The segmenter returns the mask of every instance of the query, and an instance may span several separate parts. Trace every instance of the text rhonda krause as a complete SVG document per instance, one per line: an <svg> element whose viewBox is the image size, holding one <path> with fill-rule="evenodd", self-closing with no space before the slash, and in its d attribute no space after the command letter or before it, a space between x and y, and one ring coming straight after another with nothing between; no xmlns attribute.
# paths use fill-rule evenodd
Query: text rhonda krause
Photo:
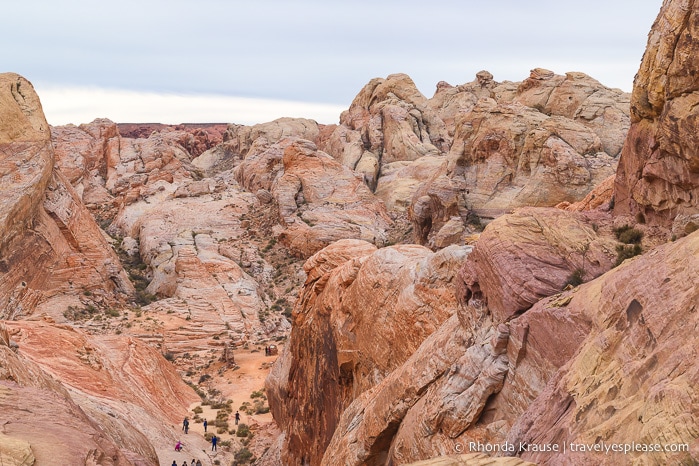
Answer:
<svg viewBox="0 0 699 466"><path fill-rule="evenodd" d="M500 452L514 454L526 452L590 452L610 454L613 453L621 453L625 454L634 453L673 452L685 452L689 451L689 444L671 444L667 445L639 443L634 442L628 443L604 443L604 442L592 444L576 443L565 443L561 444L553 443L540 443L542 444L521 442L515 444L507 442L501 443L492 443L468 442L468 451L473 452L495 453ZM457 451L463 451L462 445L457 445Z"/></svg>

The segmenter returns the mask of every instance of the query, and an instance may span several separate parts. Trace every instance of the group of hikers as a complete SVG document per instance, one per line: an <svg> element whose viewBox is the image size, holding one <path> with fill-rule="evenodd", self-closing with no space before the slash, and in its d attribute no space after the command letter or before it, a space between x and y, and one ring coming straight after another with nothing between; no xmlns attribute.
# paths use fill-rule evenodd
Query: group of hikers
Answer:
<svg viewBox="0 0 699 466"><path fill-rule="evenodd" d="M217 451L217 446L219 439L216 435L212 435L210 440L212 445L211 451ZM182 425L182 429L185 434L188 434L189 430L189 419L185 417ZM175 451L180 452L184 449L184 444L182 441L178 441L175 446ZM202 466L201 461L192 459L191 466ZM207 433L208 425L208 421L204 418L203 425L205 434ZM236 411L235 416L235 424L238 425L240 418L239 412ZM182 466L190 466L185 459ZM178 466L176 460L173 460L172 466Z"/></svg>
<svg viewBox="0 0 699 466"><path fill-rule="evenodd" d="M191 464L191 465L185 460L182 465L183 466L202 466L202 464L200 460L198 460L192 459ZM171 466L178 466L176 461L174 459L173 462Z"/></svg>

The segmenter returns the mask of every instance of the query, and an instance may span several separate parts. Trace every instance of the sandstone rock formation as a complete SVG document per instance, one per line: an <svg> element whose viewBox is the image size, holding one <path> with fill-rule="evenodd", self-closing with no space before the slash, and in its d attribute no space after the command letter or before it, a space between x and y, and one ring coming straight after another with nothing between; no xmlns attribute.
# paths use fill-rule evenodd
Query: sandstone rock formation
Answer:
<svg viewBox="0 0 699 466"><path fill-rule="evenodd" d="M477 245L464 266L463 278L466 285L466 300L473 299L482 300L497 321L504 321L529 308L541 299L557 293L564 288L572 273L579 269L582 280L587 281L600 275L612 267L616 256L615 248L618 243L610 236L601 236L596 230L605 220L604 216L583 215L564 212L554 209L523 208L511 215L501 217L490 224L479 238Z"/></svg>
<svg viewBox="0 0 699 466"><path fill-rule="evenodd" d="M627 455L618 454L611 457L601 453L567 452L565 459L577 463L584 461L612 464L613 458L651 462L658 464L689 464L699 461L699 443L696 438L698 405L693 399L699 373L694 359L697 289L687 278L696 274L699 267L699 235L695 233L686 238L661 246L633 261L628 261L600 279L582 287L567 307L590 318L591 331L569 362L555 375L538 398L520 418L508 435L508 440L525 442L628 443L631 439L640 444L653 445L689 444L691 451L634 452ZM562 460L563 455L521 454L524 459L554 465Z"/></svg>
<svg viewBox="0 0 699 466"><path fill-rule="evenodd" d="M696 53L696 10L694 2L665 1L651 31L640 69L635 78L631 102L632 125L625 143L615 184L615 213L625 215L642 215L648 221L668 226L677 214L694 214L699 212L699 155L696 151L697 122L694 110L698 97Z"/></svg>
<svg viewBox="0 0 699 466"><path fill-rule="evenodd" d="M268 307L264 300L260 284L241 268L251 253L242 245L247 235L240 218L259 202L253 194L237 191L234 180L219 177L179 185L174 193L168 193L175 187L162 184L163 190L155 189L152 195L125 208L112 225L112 229L125 236L123 241L130 240L138 247L136 252L151 271L151 280L145 292L160 299L145 308L180 318L169 328L160 329L150 338L157 338L167 350L177 354L209 349L212 336L231 338L234 342L244 342L255 336L273 334L286 328L280 315L274 315L262 322L260 316Z"/></svg>
<svg viewBox="0 0 699 466"><path fill-rule="evenodd" d="M518 446L499 455L515 455L538 464L584 463L615 464L626 460L649 461L659 464L690 464L696 461L696 404L690 400L697 373L690 351L694 344L692 307L696 297L695 287L677 276L694 273L698 237L696 232L685 239L661 246L642 258L631 261L578 288L540 301L521 315L502 323L505 317L485 312L484 299L476 299L467 292L460 294L458 312L423 342L413 355L370 390L363 392L344 411L320 465L401 464L451 452L469 443L508 444ZM639 444L688 445L683 451L617 453L563 452L563 444L628 444L632 439ZM519 445L558 445L560 453L521 451ZM689 263L682 258L683 253L692 255Z"/></svg>
<svg viewBox="0 0 699 466"><path fill-rule="evenodd" d="M275 367L266 384L275 420L286 434L282 454L285 464L319 464L340 416L352 400L378 383L406 360L429 334L435 331L455 310L455 302L450 287L459 264L469 248L452 246L437 253L416 245L404 245L378 249L368 243L356 240L341 240L327 247L308 259L305 265L307 280L293 314L294 331L282 357Z"/></svg>
<svg viewBox="0 0 699 466"><path fill-rule="evenodd" d="M410 200L409 214L414 224L415 240L423 244L428 243L450 217L457 214L465 219L470 215L492 219L518 206L552 206L562 202L574 202L582 199L595 186L614 172L623 137L629 125L628 96L620 91L607 88L583 73L569 73L562 77L547 70L535 69L527 80L520 83L495 83L489 74L481 74L474 82L454 88L442 82L432 100L449 118L452 138L447 160L415 189Z"/></svg>
<svg viewBox="0 0 699 466"><path fill-rule="evenodd" d="M45 121L38 98L29 82L15 74L2 74L0 78L0 94L3 104L0 109L3 129L0 133L1 142L3 190L0 199L2 205L0 223L0 317L15 318L46 310L60 320L68 306L82 306L86 300L85 293L92 295L88 301L107 304L121 301L134 290L120 263L95 222L64 175L53 167L53 152L49 128Z"/></svg>
<svg viewBox="0 0 699 466"><path fill-rule="evenodd" d="M229 125L225 124L195 124L187 123L176 125L155 124L119 123L117 126L119 133L122 137L134 139L142 139L147 138L155 132L166 132L175 131L179 132L180 138L178 143L186 149L190 153L192 157L197 157L204 152L216 146L222 142Z"/></svg>
<svg viewBox="0 0 699 466"><path fill-rule="evenodd" d="M578 212L600 208L607 211L611 210L612 206L611 202L613 198L614 190L614 182L617 175L613 175L606 179L598 185L583 199L575 203L563 202L555 207L566 210Z"/></svg>
<svg viewBox="0 0 699 466"><path fill-rule="evenodd" d="M236 170L236 178L249 191L269 190L276 201L281 221L285 228L279 236L280 240L293 251L304 257L308 257L334 241L347 238L361 239L380 245L387 241L386 231L391 222L386 212L384 204L373 195L360 177L317 148L311 141L289 138L267 147L262 143L256 151L250 153Z"/></svg>
<svg viewBox="0 0 699 466"><path fill-rule="evenodd" d="M133 465L157 464L158 457L153 445L175 442L170 427L186 414L186 406L198 398L163 357L140 341L126 337L90 338L68 327L60 327L48 322L7 322L5 326L20 348L19 355L0 342L0 403L2 407L4 425L0 445L4 455L6 445L15 446L14 451L21 453L29 448L24 459L30 461L33 456L37 464L69 463L86 464Z"/></svg>

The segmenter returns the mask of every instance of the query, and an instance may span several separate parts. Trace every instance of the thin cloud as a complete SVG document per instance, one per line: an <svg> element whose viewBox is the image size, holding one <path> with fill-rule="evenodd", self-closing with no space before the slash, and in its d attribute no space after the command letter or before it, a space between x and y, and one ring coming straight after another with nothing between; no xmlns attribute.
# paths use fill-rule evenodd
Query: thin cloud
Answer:
<svg viewBox="0 0 699 466"><path fill-rule="evenodd" d="M190 123L226 123L253 124L270 121L282 117L300 117L312 119L324 124L337 123L341 112L347 108L337 105L213 95L190 95L142 92L86 87L49 87L34 86L40 97L48 123L52 125L78 124L89 122L96 118L107 118L118 123L135 122L153 122L169 124Z"/></svg>

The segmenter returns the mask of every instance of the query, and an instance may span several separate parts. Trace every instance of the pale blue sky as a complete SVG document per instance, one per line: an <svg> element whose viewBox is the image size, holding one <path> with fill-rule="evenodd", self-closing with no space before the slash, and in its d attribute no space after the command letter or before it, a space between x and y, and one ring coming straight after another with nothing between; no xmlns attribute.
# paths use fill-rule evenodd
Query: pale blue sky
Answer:
<svg viewBox="0 0 699 466"><path fill-rule="evenodd" d="M26 0L6 5L0 19L0 60L5 70L25 75L38 89L50 124L63 124L62 115L72 109L72 118L80 118L76 110L103 113L86 116L118 118L143 117L138 108L143 95L178 95L183 98L220 96L220 109L202 101L196 112L191 105L179 109L168 105L159 117L158 104L150 103L148 117L165 122L220 120L249 123L268 118L265 113L243 121L249 113L235 113L240 97L266 100L259 105L275 117L279 111L334 121L369 79L399 72L408 73L427 97L433 94L436 83L442 80L455 84L471 81L478 70L488 69L498 81L524 79L533 67L549 68L558 73L581 70L609 86L630 90L647 40L647 35L661 5L661 0L455 1L364 1L340 2L313 0L294 1L158 0L122 0L108 3L83 0ZM275 105L274 101L304 102L297 112L310 112L307 116ZM93 93L85 98L67 92L78 92L88 87ZM101 101L99 95L114 91L118 92ZM311 108L328 113L319 118Z"/></svg>

